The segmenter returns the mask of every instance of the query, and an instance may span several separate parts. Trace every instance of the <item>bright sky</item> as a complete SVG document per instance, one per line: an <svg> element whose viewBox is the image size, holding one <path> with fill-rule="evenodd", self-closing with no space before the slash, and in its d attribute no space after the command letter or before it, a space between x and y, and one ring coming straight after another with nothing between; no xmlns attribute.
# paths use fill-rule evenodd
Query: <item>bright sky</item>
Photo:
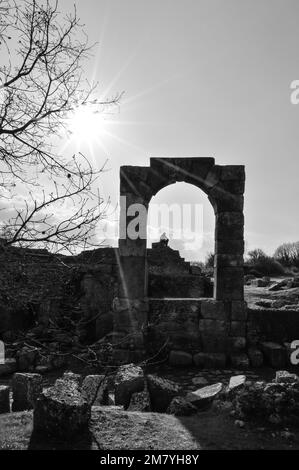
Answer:
<svg viewBox="0 0 299 470"><path fill-rule="evenodd" d="M99 81L101 91L110 95L125 90L119 113L111 118L113 122L105 122L97 138L89 138L89 145L81 144L82 150L100 166L108 155L111 170L102 177L102 191L115 202L119 199L119 165L148 165L150 156L212 156L218 164L244 164L246 168L245 219L245 237L247 249L259 247L271 254L280 243L299 240L298 198L299 158L299 105L292 105L290 99L290 83L299 77L299 4L297 0L76 0L78 12L84 23L91 42L98 41L93 58L87 66L88 76ZM190 259L201 259L208 250L213 249L213 213L205 195L198 189L178 184L167 188L157 196L159 202L190 202L203 204L204 230L204 243L202 247L174 243L170 246L183 248L183 254ZM74 0L63 0L63 8L71 8Z"/></svg>

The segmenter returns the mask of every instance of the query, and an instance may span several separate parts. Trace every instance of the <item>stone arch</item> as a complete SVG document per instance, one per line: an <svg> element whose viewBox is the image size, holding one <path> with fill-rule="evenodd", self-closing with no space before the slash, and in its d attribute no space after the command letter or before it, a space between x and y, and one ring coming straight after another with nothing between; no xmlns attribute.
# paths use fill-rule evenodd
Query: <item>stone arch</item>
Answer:
<svg viewBox="0 0 299 470"><path fill-rule="evenodd" d="M181 181L192 184L206 193L213 207L215 215L215 230L214 301L228 306L230 317L236 303L242 303L244 287L243 276L244 232L243 197L245 182L245 171L243 165L216 165L214 158L199 158L195 157L177 158L160 158L156 157L150 159L150 166L121 166L120 171L120 193L121 199L119 253L119 261L121 276L120 290L115 318L115 330L121 330L125 334L136 332L140 332L146 323L147 310L146 249L146 239L132 239L127 236L127 229L132 219L127 213L127 208L133 204L140 204L147 209L151 198L160 190L170 184ZM146 215L143 223L147 224Z"/></svg>
<svg viewBox="0 0 299 470"><path fill-rule="evenodd" d="M214 299L219 300L243 300L243 271L244 231L243 198L245 178L244 166L225 166L215 165L214 158L150 158L150 167L130 166L123 166L120 170L120 195L126 198L126 205L121 204L120 233L124 236L119 241L120 258L123 265L123 271L127 282L126 297L133 299L146 297L145 265L146 261L146 240L130 240L125 233L131 219L126 214L126 210L129 205L137 203L143 205L147 209L151 199L159 190L175 182L182 181L195 185L207 194L215 213L215 276Z"/></svg>

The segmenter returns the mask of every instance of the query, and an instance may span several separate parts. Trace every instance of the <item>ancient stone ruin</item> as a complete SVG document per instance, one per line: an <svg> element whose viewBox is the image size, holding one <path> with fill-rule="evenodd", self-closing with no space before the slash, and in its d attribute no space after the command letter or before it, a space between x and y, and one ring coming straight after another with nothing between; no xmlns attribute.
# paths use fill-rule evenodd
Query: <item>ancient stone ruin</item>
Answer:
<svg viewBox="0 0 299 470"><path fill-rule="evenodd" d="M244 166L226 166L216 165L214 158L151 158L149 167L133 166L123 166L120 170L120 195L125 198L126 204L121 206L119 252L120 278L120 293L114 304L114 334L119 338L124 338L122 349L129 348L139 358L149 346L155 350L168 338L174 363L188 363L205 361L205 355L215 354L215 361L225 363L228 355L232 357L245 351L246 343L246 306L244 300L243 257L244 247L244 219L243 210L245 178ZM129 237L127 228L135 215L134 205L141 204L147 209L152 198L156 193L167 185L182 181L194 185L206 193L213 207L215 214L215 254L213 299L209 298L176 299L154 298L148 296L148 251L146 247L146 237L133 239ZM128 211L128 206L134 209Z"/></svg>

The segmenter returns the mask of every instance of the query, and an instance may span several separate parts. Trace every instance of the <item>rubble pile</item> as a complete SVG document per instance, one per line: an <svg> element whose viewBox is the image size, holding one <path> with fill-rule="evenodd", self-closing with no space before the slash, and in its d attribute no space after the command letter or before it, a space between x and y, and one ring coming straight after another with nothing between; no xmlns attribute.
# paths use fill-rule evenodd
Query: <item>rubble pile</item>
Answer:
<svg viewBox="0 0 299 470"><path fill-rule="evenodd" d="M232 402L235 416L240 419L245 420L265 420L272 424L283 425L299 425L299 382L298 378L295 374L291 374L285 371L277 371L275 380L267 383L263 381L257 382L246 382L241 389L237 390Z"/></svg>

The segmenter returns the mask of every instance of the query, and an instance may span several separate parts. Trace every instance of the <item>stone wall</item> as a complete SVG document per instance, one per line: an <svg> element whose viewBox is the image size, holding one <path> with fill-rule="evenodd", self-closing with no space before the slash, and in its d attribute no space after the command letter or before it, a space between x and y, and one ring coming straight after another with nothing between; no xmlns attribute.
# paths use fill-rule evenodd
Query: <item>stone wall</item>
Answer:
<svg viewBox="0 0 299 470"><path fill-rule="evenodd" d="M282 344L291 342L294 340L299 340L299 311L297 310L276 309L256 307L257 308L248 308L247 337L249 345L258 345L262 342L267 341L276 342Z"/></svg>
<svg viewBox="0 0 299 470"><path fill-rule="evenodd" d="M148 340L149 348L153 351L158 350L166 343L168 352L186 352L192 354L194 363L198 358L198 353L211 354L222 354L224 363L229 362L235 354L246 353L246 304L242 301L218 301L214 299L149 299L149 325Z"/></svg>

